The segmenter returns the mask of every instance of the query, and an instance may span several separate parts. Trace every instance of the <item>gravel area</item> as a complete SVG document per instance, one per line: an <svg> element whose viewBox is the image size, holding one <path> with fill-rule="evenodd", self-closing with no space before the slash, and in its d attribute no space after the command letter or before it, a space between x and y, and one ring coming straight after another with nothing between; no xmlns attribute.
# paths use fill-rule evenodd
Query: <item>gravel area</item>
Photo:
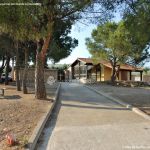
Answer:
<svg viewBox="0 0 150 150"><path fill-rule="evenodd" d="M34 93L33 91L29 92L32 94L22 94L22 92L20 92L16 91L15 86L8 86L0 85L0 88L6 88L5 91L5 95L4 97L0 97L0 150L22 150L27 143L28 140L37 124L39 120L48 110L51 104L52 106L51 98L53 97L55 92L57 88L57 86L53 87L51 87L47 85L47 91L49 91L48 95L49 95L47 100L38 100L34 98ZM15 146L9 147L7 144L6 138L6 134L12 134L16 137L18 145L17 143Z"/></svg>
<svg viewBox="0 0 150 150"><path fill-rule="evenodd" d="M124 102L128 103L134 106L139 108L144 111L148 114L150 115L150 87L141 87L143 88L137 87L128 87L114 86L103 83L100 83L96 84L88 84L88 86L90 86L96 89L106 93L109 95L117 98Z"/></svg>

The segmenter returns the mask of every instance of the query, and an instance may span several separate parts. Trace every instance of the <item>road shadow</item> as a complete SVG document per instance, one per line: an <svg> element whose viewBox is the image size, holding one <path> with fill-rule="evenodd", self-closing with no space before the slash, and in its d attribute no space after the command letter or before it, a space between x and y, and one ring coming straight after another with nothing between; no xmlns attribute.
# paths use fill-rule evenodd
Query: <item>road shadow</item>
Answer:
<svg viewBox="0 0 150 150"><path fill-rule="evenodd" d="M110 109L114 110L115 108L119 110L127 110L123 106L118 103L111 100L101 95L94 92L89 89L78 84L79 85L75 85L69 84L71 85L66 85L64 84L62 91L62 100L63 104L70 104L70 102L77 107L82 107L86 108L85 106L85 105L88 106L87 108L100 109L100 108L105 109ZM74 107L72 106L70 105L70 107ZM77 105L75 104L78 103Z"/></svg>
<svg viewBox="0 0 150 150"><path fill-rule="evenodd" d="M62 106L60 97L61 93L61 89L60 88L60 92L58 96L58 100L57 100L54 108L47 122L41 135L37 143L37 145L35 149L38 150L44 150L44 149L46 150L47 147L52 134L54 129L56 125L57 120L61 107Z"/></svg>
<svg viewBox="0 0 150 150"><path fill-rule="evenodd" d="M0 99L15 100L18 100L22 98L20 95L8 95L10 96L6 96L0 97Z"/></svg>
<svg viewBox="0 0 150 150"><path fill-rule="evenodd" d="M121 107L103 107L99 106L101 107L97 106L98 107L92 106L88 106L80 105L74 104L76 105L70 104L62 104L62 106L67 107L74 107L78 108L91 109L100 109L113 110L129 110L127 111L131 110L129 108Z"/></svg>

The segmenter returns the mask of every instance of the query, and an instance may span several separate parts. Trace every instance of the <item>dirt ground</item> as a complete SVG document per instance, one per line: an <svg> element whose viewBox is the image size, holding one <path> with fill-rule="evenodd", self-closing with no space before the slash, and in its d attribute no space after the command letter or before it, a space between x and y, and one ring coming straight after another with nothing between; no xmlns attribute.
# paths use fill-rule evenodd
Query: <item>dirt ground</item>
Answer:
<svg viewBox="0 0 150 150"><path fill-rule="evenodd" d="M105 83L99 83L97 84L87 84L90 86L98 90L100 90L108 94L121 100L122 101L123 101L139 108L144 111L148 114L150 115L150 87L141 87L143 88L137 87L127 87L115 86L109 85Z"/></svg>
<svg viewBox="0 0 150 150"><path fill-rule="evenodd" d="M37 100L34 98L34 94L22 94L22 92L17 92L14 86L6 86L5 95L4 97L0 97L0 150L22 150L26 144L34 129L42 115L48 111L48 107L53 104L52 103L50 98L50 96L48 100ZM7 144L6 140L6 136L7 132L9 134L13 134L16 138L18 143L14 146L10 147ZM53 91L49 94L54 95L55 88ZM0 88L4 88L4 85L0 85Z"/></svg>

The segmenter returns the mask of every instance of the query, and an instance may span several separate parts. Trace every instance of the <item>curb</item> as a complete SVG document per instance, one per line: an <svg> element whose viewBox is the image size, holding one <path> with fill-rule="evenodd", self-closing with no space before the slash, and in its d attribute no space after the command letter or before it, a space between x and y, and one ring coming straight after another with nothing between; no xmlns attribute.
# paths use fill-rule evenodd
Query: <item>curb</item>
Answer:
<svg viewBox="0 0 150 150"><path fill-rule="evenodd" d="M52 106L50 106L50 108L48 112L41 118L34 130L28 142L28 148L24 149L27 150L34 150L37 142L39 138L46 123L48 119L51 114L51 113L53 110L56 104L56 102L58 98L61 85L60 83L56 91L54 99Z"/></svg>
<svg viewBox="0 0 150 150"><path fill-rule="evenodd" d="M132 107L132 111L139 115L148 120L150 120L150 116L148 115L144 112L138 108L136 107Z"/></svg>
<svg viewBox="0 0 150 150"><path fill-rule="evenodd" d="M108 95L108 94L105 93L97 90L91 87L84 85L85 87L97 93L98 94L99 94L117 103L118 103L123 106L127 108L131 108L132 106L124 102L120 101L120 100Z"/></svg>
<svg viewBox="0 0 150 150"><path fill-rule="evenodd" d="M127 108L128 108L137 114L148 120L150 120L150 116L138 108L131 105L127 103L123 102L120 100L108 95L108 94L105 93L97 90L93 88L86 85L84 85L85 87L95 92L96 93L101 95L119 104Z"/></svg>

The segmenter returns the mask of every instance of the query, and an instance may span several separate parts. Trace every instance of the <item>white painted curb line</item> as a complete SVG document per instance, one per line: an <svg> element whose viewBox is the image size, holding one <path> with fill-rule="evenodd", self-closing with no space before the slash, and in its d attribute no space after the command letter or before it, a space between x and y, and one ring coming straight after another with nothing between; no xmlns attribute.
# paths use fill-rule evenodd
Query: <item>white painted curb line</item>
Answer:
<svg viewBox="0 0 150 150"><path fill-rule="evenodd" d="M148 120L150 120L150 116L146 114L146 113L142 111L138 108L136 107L132 107L132 111L143 117Z"/></svg>
<svg viewBox="0 0 150 150"><path fill-rule="evenodd" d="M48 112L41 118L34 130L28 142L28 148L24 149L27 150L34 150L38 140L42 132L42 130L43 130L46 123L48 119L51 114L51 113L55 106L56 102L58 98L59 93L61 85L60 83L59 85L56 92L52 106L50 106L50 108Z"/></svg>
<svg viewBox="0 0 150 150"><path fill-rule="evenodd" d="M98 94L99 94L117 103L118 103L123 106L130 109L131 110L137 114L143 117L148 120L150 120L150 116L144 112L139 109L140 108L134 107L131 105L127 103L123 102L120 100L108 95L108 94L105 93L97 90L93 88L86 85L84 85L85 87L97 93Z"/></svg>

